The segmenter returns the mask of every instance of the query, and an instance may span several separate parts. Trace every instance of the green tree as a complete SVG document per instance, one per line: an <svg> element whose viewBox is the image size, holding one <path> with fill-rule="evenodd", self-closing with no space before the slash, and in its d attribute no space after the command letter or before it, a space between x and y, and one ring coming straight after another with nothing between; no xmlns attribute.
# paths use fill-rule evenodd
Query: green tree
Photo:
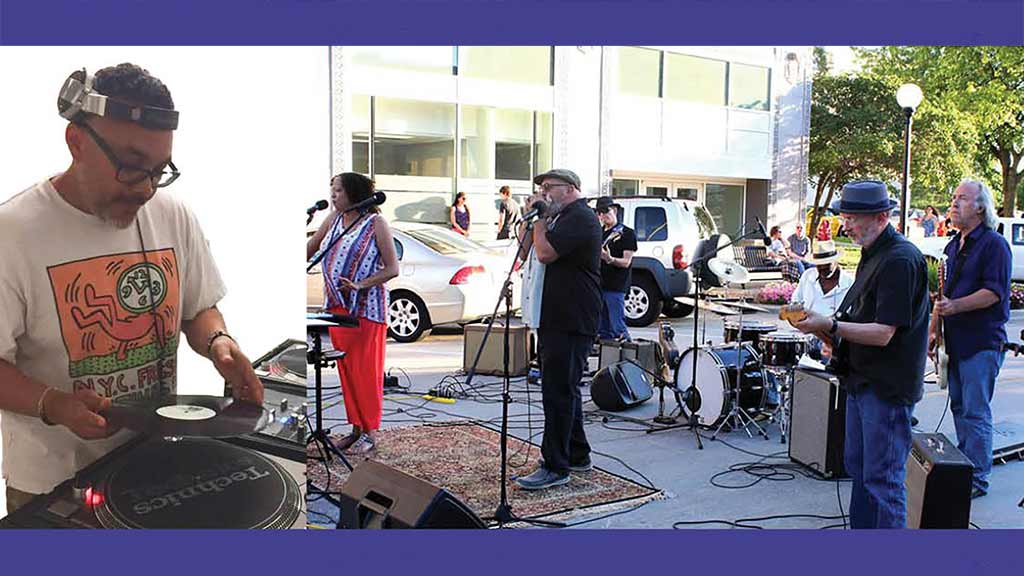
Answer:
<svg viewBox="0 0 1024 576"><path fill-rule="evenodd" d="M973 173L986 180L1002 193L1004 213L1013 214L1024 177L1024 76L1024 47L1004 47L971 46L967 47L890 47L860 51L867 72L872 76L894 84L913 82L920 85L926 96L921 110L935 110L938 117L954 123L959 127L945 131L958 152L949 156L969 156L971 164L965 167L961 161L952 163L947 169L951 172L963 170L960 174L950 175L951 180Z"/></svg>
<svg viewBox="0 0 1024 576"><path fill-rule="evenodd" d="M886 180L896 177L901 168L902 138L902 116L889 85L879 79L846 75L834 76L825 74L815 78L812 95L809 164L809 173L816 186L814 203L815 207L828 206L835 192L850 180L862 177L880 178ZM808 233L813 237L818 221L817 210Z"/></svg>

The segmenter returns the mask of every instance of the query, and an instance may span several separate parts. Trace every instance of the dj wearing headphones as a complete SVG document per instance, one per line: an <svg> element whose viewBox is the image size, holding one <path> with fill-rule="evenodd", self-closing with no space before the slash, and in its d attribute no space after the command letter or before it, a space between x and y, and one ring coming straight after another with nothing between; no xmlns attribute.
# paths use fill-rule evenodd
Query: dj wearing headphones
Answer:
<svg viewBox="0 0 1024 576"><path fill-rule="evenodd" d="M102 413L116 400L152 398L176 393L176 351L182 333L193 350L211 361L230 386L234 399L262 404L264 390L249 361L228 332L216 305L227 292L196 217L177 197L159 190L173 183L181 174L172 160L172 139L179 120L169 90L161 81L133 63L104 68L91 77L84 69L69 76L58 97L59 114L69 121L63 136L73 159L68 169L29 188L0 205L0 370L0 410L8 512L25 504L34 495L46 493L132 436L111 428Z"/></svg>

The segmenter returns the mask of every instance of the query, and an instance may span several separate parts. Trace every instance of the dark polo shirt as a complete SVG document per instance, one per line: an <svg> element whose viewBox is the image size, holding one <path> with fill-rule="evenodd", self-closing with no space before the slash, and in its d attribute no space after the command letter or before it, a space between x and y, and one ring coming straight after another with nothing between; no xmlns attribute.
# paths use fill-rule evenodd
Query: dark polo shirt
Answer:
<svg viewBox="0 0 1024 576"><path fill-rule="evenodd" d="M923 376L926 358L929 317L929 300L926 264L920 251L889 225L872 245L863 249L855 281L839 308L837 316L840 321L863 323L878 323L897 327L888 345L882 347L862 345L845 340L840 343L839 352L844 361L839 364L845 367L839 379L854 393L870 386L883 400L910 406L920 400L923 394Z"/></svg>
<svg viewBox="0 0 1024 576"><path fill-rule="evenodd" d="M985 308L944 317L943 327L947 354L952 358L960 360L968 358L983 350L1000 350L1007 339L1005 325L1009 318L1010 304L1010 284L1012 269L1012 254L1006 238L982 223L968 234L961 249L960 245L961 233L954 235L944 251L947 256L945 295L951 299L967 296L984 287L999 296L999 301Z"/></svg>

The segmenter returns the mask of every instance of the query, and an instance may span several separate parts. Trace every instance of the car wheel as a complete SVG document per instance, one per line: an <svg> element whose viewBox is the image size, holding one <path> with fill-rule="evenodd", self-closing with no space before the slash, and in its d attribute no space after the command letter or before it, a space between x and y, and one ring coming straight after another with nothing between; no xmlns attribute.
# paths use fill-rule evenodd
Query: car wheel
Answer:
<svg viewBox="0 0 1024 576"><path fill-rule="evenodd" d="M390 304L388 310L388 335L397 342L406 343L417 341L430 326L429 314L421 299L411 293L405 292L399 292L390 294Z"/></svg>
<svg viewBox="0 0 1024 576"><path fill-rule="evenodd" d="M667 317L675 319L686 317L693 313L693 306L681 303L673 300L665 305L663 312Z"/></svg>
<svg viewBox="0 0 1024 576"><path fill-rule="evenodd" d="M658 288L650 277L635 274L633 280L625 297L625 316L626 324L631 327L646 327L653 323L660 315L663 307L662 297Z"/></svg>

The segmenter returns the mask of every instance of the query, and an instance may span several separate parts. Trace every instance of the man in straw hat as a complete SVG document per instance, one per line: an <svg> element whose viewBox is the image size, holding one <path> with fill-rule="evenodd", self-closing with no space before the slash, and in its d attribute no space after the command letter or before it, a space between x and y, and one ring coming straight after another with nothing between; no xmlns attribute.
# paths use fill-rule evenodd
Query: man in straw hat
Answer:
<svg viewBox="0 0 1024 576"><path fill-rule="evenodd" d="M803 332L816 334L834 349L833 365L847 391L844 461L847 471L853 479L850 506L851 528L902 528L906 523L905 463L911 447L911 418L914 404L922 398L929 318L929 300L925 260L918 249L888 224L889 213L896 203L890 199L885 184L876 180L852 181L843 187L842 197L832 205L841 215L851 240L862 247L862 255L856 278L833 317L812 310L796 327Z"/></svg>

